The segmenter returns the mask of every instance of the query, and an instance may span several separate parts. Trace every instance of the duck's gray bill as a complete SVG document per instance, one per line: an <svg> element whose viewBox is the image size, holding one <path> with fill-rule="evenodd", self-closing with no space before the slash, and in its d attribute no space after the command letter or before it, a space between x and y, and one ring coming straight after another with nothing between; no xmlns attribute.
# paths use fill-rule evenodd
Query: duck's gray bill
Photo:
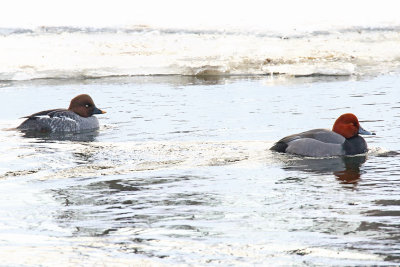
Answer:
<svg viewBox="0 0 400 267"><path fill-rule="evenodd" d="M360 126L359 129L358 134L365 135L376 135L375 133L371 132L370 132L366 130Z"/></svg>

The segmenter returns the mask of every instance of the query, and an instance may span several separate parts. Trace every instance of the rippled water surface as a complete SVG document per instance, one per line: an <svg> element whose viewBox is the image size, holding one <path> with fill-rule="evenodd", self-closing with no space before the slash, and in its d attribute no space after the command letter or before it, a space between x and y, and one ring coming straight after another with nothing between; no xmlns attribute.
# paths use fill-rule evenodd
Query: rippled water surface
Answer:
<svg viewBox="0 0 400 267"><path fill-rule="evenodd" d="M256 264L287 265L391 265L400 263L400 208L399 119L400 97L398 87L399 75L386 75L375 78L287 78L279 77L199 78L172 76L78 80L45 80L3 83L0 89L0 127L0 257L4 266L83 266L104 264L108 266L147 265L252 265ZM367 155L344 158L309 159L272 153L268 149L275 141L286 135L313 128L330 128L337 116L351 111L358 116L364 128L378 135L366 137L370 150ZM102 127L96 132L76 135L24 135L11 129L23 121L20 117L45 109L67 107L71 98L79 93L90 93L98 107L107 110L106 114L98 116Z"/></svg>

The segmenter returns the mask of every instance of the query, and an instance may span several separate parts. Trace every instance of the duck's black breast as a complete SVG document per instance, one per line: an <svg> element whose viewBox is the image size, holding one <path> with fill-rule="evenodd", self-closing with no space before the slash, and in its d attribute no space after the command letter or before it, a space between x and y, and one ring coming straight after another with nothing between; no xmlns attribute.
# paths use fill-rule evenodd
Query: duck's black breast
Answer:
<svg viewBox="0 0 400 267"><path fill-rule="evenodd" d="M366 141L360 136L356 136L345 140L343 147L344 150L346 155L353 155L365 153L369 150L368 149Z"/></svg>

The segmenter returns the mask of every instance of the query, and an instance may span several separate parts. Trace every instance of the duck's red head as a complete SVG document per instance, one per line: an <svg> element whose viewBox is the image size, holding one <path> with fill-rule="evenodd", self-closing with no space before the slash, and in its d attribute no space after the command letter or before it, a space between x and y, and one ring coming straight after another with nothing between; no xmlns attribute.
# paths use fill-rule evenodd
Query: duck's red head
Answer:
<svg viewBox="0 0 400 267"><path fill-rule="evenodd" d="M350 113L348 113L341 115L335 122L332 129L332 131L333 131L345 137L346 138L350 138L355 136L359 134L370 135L374 135L374 133L369 132L363 129L360 125L358 119L354 114Z"/></svg>
<svg viewBox="0 0 400 267"><path fill-rule="evenodd" d="M107 112L101 110L96 107L92 99L89 95L85 94L82 94L75 97L71 100L70 105L68 109L69 110L74 112L82 117L89 117L93 115L94 114L103 114Z"/></svg>

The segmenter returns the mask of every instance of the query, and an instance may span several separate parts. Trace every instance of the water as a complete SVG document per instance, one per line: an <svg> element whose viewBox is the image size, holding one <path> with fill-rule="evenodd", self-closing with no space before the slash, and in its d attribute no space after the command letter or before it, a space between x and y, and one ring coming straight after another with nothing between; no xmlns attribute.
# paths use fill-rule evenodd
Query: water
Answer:
<svg viewBox="0 0 400 267"><path fill-rule="evenodd" d="M195 7L192 2L126 1L56 1L5 1L6 11L0 18L0 210L0 266L163 266L346 265L398 265L400 261L399 224L399 107L400 23L396 1L336 1L334 6L314 0L269 2L261 1L203 1ZM314 128L330 128L337 117L346 112L355 112L364 128L378 135L365 137L369 147L368 154L344 158L301 158L268 151L273 143L286 135ZM82 93L90 94L98 107L108 112L98 116L101 126L98 131L79 134L23 134L12 129L24 120L19 118L41 110L67 107L71 98Z"/></svg>
<svg viewBox="0 0 400 267"><path fill-rule="evenodd" d="M399 145L398 140L399 75L385 75L374 78L332 77L281 78L277 77L186 77L174 76L109 78L77 80L46 80L5 82L0 91L1 106L8 111L1 114L0 203L0 253L3 266L106 265L116 266L133 265L251 265L258 264L289 265L391 265L400 262L398 180L400 169L398 161ZM268 148L284 135L312 128L331 127L337 116L350 111L357 114L363 127L378 134L366 137L370 150L367 155L347 158L306 159L272 153ZM18 118L42 108L65 107L71 97L82 92L90 93L98 107L106 110L108 114L98 115L102 129L90 134L29 136L10 130L23 120Z"/></svg>

